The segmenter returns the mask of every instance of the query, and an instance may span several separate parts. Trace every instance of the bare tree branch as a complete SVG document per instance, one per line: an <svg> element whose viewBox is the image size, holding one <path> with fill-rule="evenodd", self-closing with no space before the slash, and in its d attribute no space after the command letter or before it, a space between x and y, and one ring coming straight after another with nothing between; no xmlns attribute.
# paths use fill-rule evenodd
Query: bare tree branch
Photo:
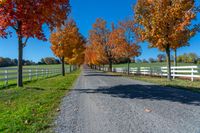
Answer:
<svg viewBox="0 0 200 133"><path fill-rule="evenodd" d="M29 37L27 37L24 42L23 45L23 47L25 47L28 41Z"/></svg>

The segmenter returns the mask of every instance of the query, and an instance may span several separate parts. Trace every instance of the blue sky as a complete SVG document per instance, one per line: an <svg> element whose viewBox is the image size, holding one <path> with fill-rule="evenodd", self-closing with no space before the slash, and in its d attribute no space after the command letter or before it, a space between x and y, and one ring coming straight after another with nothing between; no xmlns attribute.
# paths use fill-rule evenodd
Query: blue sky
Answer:
<svg viewBox="0 0 200 133"><path fill-rule="evenodd" d="M96 18L100 18L98 17L105 19L110 25L112 21L113 22L117 23L118 20L122 20L128 16L130 16L133 14L132 10L132 6L135 2L135 0L122 0L124 1L116 0L83 0L85 1L79 0L71 0L72 12L72 16L75 20L76 21L81 33L86 37L88 36L88 31L92 28L92 24L95 22ZM42 58L45 57L54 56L50 49L50 44L49 42L45 42L34 39L30 39L27 46L25 47L24 52L24 59L30 59L28 60L38 61ZM13 34L11 38L5 39L0 39L0 56L4 57L17 58L17 39L15 34ZM200 55L200 34L198 34L190 40L190 46L181 48L178 50L178 54L181 54L190 52L194 52ZM143 43L141 44L142 48L142 55L139 57L140 59L152 57L156 58L157 54L160 53L157 49L149 49L148 47L148 43ZM45 29L45 33L47 36L48 39L50 34L47 28L43 28ZM198 14L198 19L199 20L194 23L200 23L200 17Z"/></svg>

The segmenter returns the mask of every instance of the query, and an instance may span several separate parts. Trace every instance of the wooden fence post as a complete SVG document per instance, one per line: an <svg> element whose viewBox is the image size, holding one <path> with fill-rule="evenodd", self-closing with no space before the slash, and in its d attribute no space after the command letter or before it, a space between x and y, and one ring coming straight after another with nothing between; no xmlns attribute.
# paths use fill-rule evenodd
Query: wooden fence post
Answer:
<svg viewBox="0 0 200 133"><path fill-rule="evenodd" d="M150 76L154 76L153 75L152 69L154 69L150 67Z"/></svg>
<svg viewBox="0 0 200 133"><path fill-rule="evenodd" d="M4 72L5 84L5 86L8 86L8 72L7 68Z"/></svg>
<svg viewBox="0 0 200 133"><path fill-rule="evenodd" d="M48 69L46 69L46 77L48 77Z"/></svg>
<svg viewBox="0 0 200 133"><path fill-rule="evenodd" d="M38 69L36 67L36 79L38 79Z"/></svg>
<svg viewBox="0 0 200 133"><path fill-rule="evenodd" d="M28 70L29 74L29 80L32 80L32 70L30 69Z"/></svg>
<svg viewBox="0 0 200 133"><path fill-rule="evenodd" d="M175 79L175 70L176 70L174 66L173 68L173 79Z"/></svg>
<svg viewBox="0 0 200 133"><path fill-rule="evenodd" d="M194 79L194 68L192 68L191 75L191 80L193 83Z"/></svg>

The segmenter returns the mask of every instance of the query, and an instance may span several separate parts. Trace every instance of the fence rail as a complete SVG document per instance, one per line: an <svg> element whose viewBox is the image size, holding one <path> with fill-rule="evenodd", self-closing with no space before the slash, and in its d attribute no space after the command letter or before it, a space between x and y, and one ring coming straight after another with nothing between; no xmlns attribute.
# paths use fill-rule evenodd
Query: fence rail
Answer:
<svg viewBox="0 0 200 133"><path fill-rule="evenodd" d="M179 66L175 67L171 67L171 74L174 79L177 77L186 78L190 78L192 82L193 81L195 80L193 79L200 79L200 67L198 66ZM136 67L132 68L131 66L130 71L130 73L139 75L143 75L158 76L167 76L167 67ZM128 69L124 67L125 68L113 68L112 70L113 72L126 73L128 72ZM108 71L108 68L101 68L101 70L106 71Z"/></svg>
<svg viewBox="0 0 200 133"><path fill-rule="evenodd" d="M23 68L23 78L28 80L31 81L32 79L36 79L44 77L49 77L61 74L61 68ZM9 81L14 80L18 79L17 78L17 68L5 67L4 68L0 68L0 82L4 82L3 85L7 86L9 82ZM71 71L74 71L76 68L75 67L69 68L70 67L65 67L65 72L67 73Z"/></svg>

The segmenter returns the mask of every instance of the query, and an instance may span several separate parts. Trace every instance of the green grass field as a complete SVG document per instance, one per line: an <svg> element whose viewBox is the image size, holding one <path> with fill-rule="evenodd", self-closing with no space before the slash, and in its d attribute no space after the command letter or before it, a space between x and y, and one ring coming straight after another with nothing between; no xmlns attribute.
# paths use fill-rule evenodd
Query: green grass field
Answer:
<svg viewBox="0 0 200 133"><path fill-rule="evenodd" d="M29 66L23 66L23 68L54 68L54 67L61 67L61 64L55 64L55 65L29 65ZM17 66L12 66L10 68L17 68ZM65 66L69 66L69 65L65 65ZM1 68L1 67L0 67ZM8 68L9 68L9 67Z"/></svg>
<svg viewBox="0 0 200 133"><path fill-rule="evenodd" d="M0 90L0 132L5 133L5 132L12 133L16 132L23 133L25 132L30 133L43 132L41 133L47 132L51 132L51 128L53 127L52 123L53 119L57 113L57 109L62 98L71 88L74 82L80 74L80 70L76 71L66 75L65 77L59 76L54 77L28 83L27 82L23 88L15 88L15 87L7 89Z"/></svg>
<svg viewBox="0 0 200 133"><path fill-rule="evenodd" d="M132 75L132 74L128 76L127 74L117 73L110 72L106 72L106 73L116 75L120 75L124 77L130 78L134 80L145 81L145 82L154 83L158 85L164 86L167 87L175 87L175 88L187 90L196 92L200 93L200 82L198 81L196 81L192 82L191 80L183 79L172 79L172 81L170 81L165 77L156 77L140 75Z"/></svg>
<svg viewBox="0 0 200 133"><path fill-rule="evenodd" d="M165 78L156 77L144 76L136 76L132 75L129 77L135 80L139 80L148 82L153 83L155 83L163 86L167 86L179 88L184 89L196 91L200 92L200 83L199 81L191 82L190 80L176 79L175 79L171 81L169 81ZM161 67L166 66L166 63L164 62L162 63L131 63L130 67ZM181 66L196 66L196 64L186 63L179 63L176 65ZM121 67L127 67L127 64L117 64L113 65L114 68ZM128 75L123 75L126 76ZM173 66L173 63L172 64Z"/></svg>
<svg viewBox="0 0 200 133"><path fill-rule="evenodd" d="M132 63L131 62L130 67L163 67L167 66L166 63L167 62L161 62L163 63L156 62L158 63ZM186 63L179 63L176 65L181 66L196 66L196 64ZM115 64L114 63L113 68L120 67L126 67L129 65L125 64ZM173 66L173 63L172 64Z"/></svg>
<svg viewBox="0 0 200 133"><path fill-rule="evenodd" d="M57 64L59 65L38 65L26 66L22 67L24 68L24 72L28 72L29 71L26 69L30 68L34 68L32 69L38 68L38 69L42 68L49 69L53 68L57 68L61 69L61 64ZM17 70L8 70L9 74L10 72L12 73L14 74L9 75L8 78L11 77L17 77ZM13 85L17 83L17 81L15 78L14 80L10 80L8 81L8 85ZM4 75L1 75L2 74L4 74L5 70L4 69L0 67L0 74L0 79L5 77L4 76ZM0 89L5 86L5 82L4 81L0 81ZM24 81L29 81L29 78L24 78ZM37 79L36 76L32 76L34 77L31 79L35 80ZM9 68L18 68L15 66L11 66L13 67L6 67ZM25 73L24 76L29 76L29 74L27 73ZM69 68L69 65L65 65L65 68ZM45 75L45 73L43 77L39 77L39 79L46 77Z"/></svg>
<svg viewBox="0 0 200 133"><path fill-rule="evenodd" d="M162 86L173 87L181 89L184 89L193 91L200 92L200 82L198 81L191 82L190 80L176 79L171 80L173 81L168 81L167 78L154 77L146 76L130 76L129 78L136 80L140 80L143 81L157 84Z"/></svg>

